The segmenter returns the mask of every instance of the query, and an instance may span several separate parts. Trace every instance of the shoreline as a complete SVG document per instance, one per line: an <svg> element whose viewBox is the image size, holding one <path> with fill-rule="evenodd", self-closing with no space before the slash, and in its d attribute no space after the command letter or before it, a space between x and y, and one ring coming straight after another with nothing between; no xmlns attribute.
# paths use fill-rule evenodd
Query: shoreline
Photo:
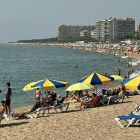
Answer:
<svg viewBox="0 0 140 140"><path fill-rule="evenodd" d="M53 47L59 47L73 49L77 49L82 50L89 51L106 54L113 54L111 55L116 54L118 54L118 56L125 56L124 54L126 53L128 57L133 58L140 58L140 54L139 54L132 52L128 51L124 51L113 49L108 49L98 48L90 47L86 47L87 44L78 44L78 45L75 43L70 43L72 44L66 43L43 43L39 44L41 43L8 43L8 45L18 45L33 46L38 46Z"/></svg>

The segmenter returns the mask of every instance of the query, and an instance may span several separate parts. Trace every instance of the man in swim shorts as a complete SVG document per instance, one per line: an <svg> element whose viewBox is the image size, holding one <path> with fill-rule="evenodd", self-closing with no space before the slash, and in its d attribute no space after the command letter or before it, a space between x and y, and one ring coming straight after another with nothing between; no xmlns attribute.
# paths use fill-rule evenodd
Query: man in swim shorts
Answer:
<svg viewBox="0 0 140 140"><path fill-rule="evenodd" d="M7 90L5 96L5 102L6 114L10 113L11 111L10 105L11 101L11 97L12 93L10 86L10 83L6 83Z"/></svg>

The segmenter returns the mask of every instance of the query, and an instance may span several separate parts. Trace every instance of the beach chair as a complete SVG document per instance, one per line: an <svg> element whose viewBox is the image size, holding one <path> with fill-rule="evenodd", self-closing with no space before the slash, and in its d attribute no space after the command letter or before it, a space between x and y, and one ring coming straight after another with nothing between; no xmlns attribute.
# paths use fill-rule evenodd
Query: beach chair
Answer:
<svg viewBox="0 0 140 140"><path fill-rule="evenodd" d="M62 97L62 99L57 101L57 102L54 107L44 107L37 109L37 113L40 114L41 111L43 111L42 116L44 116L46 110L53 109L54 109L56 113L62 113L63 112L63 108L66 107L66 110L64 111L67 111L69 107L69 102L63 103L65 98L66 97ZM57 109L60 109L60 112L57 111Z"/></svg>
<svg viewBox="0 0 140 140"><path fill-rule="evenodd" d="M30 110L29 113L28 113L25 115L31 118L35 118L39 117L40 113L40 110L41 102L36 102L36 103L35 107ZM42 112L42 117L44 115Z"/></svg>
<svg viewBox="0 0 140 140"><path fill-rule="evenodd" d="M99 100L99 96L96 96L92 103L88 103L83 107L86 108L92 108L97 106L98 104L97 103Z"/></svg>
<svg viewBox="0 0 140 140"><path fill-rule="evenodd" d="M129 127L130 125L134 126L133 125L138 123L140 119L140 115L128 114L129 115L119 116L116 118L115 119L120 126L122 127ZM125 126L121 123L121 120L124 120L125 121L127 125Z"/></svg>
<svg viewBox="0 0 140 140"><path fill-rule="evenodd" d="M57 112L55 113L59 113L57 110L58 109L60 109L60 113L62 113L63 111L63 107L66 107L66 110L64 111L67 111L69 106L69 102L63 103L65 99L65 97L61 97L63 98L59 101L57 103L52 109L53 109Z"/></svg>
<svg viewBox="0 0 140 140"><path fill-rule="evenodd" d="M7 120L9 121L11 117L12 121L14 119L13 116L14 113L10 113L8 114L4 114L3 117Z"/></svg>
<svg viewBox="0 0 140 140"><path fill-rule="evenodd" d="M116 96L116 102L118 102L122 99L121 103L122 101L123 103L125 96L125 94L120 95Z"/></svg>
<svg viewBox="0 0 140 140"><path fill-rule="evenodd" d="M138 95L138 91L136 90L134 91L130 91L129 94L130 96L137 95Z"/></svg>
<svg viewBox="0 0 140 140"><path fill-rule="evenodd" d="M108 99L107 105L111 104L109 103L113 103L117 100L117 96L115 95L111 96L110 96L106 99Z"/></svg>
<svg viewBox="0 0 140 140"><path fill-rule="evenodd" d="M67 112L69 106L69 102L65 102L67 103L63 103L58 106L55 106L53 109L57 112L55 113L60 113L64 112L63 109L65 106L66 108L65 112L66 111ZM57 111L57 109L60 109L60 112Z"/></svg>
<svg viewBox="0 0 140 140"><path fill-rule="evenodd" d="M108 100L108 96L106 95L104 95L100 101L101 104L105 106L106 105L107 105Z"/></svg>

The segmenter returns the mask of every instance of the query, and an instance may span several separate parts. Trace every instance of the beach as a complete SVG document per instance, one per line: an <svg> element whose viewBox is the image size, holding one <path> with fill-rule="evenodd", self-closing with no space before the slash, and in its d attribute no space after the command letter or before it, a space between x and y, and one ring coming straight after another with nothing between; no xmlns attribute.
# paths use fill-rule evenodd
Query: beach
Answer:
<svg viewBox="0 0 140 140"><path fill-rule="evenodd" d="M57 140L55 139L64 140L75 140L79 139L84 140L96 140L100 139L102 140L106 139L111 140L139 140L139 135L140 137L139 130L139 124L135 127L123 128L122 129L114 119L118 116L121 115L129 114L132 110L133 111L136 104L139 104L140 97L139 95L135 96L130 96L130 98L125 99L123 103L116 104L112 105L86 109L79 111L78 111L74 108L73 103L70 107L67 113L61 113L57 114L53 111L52 110L50 114L46 114L44 115L46 116L37 118L24 120L9 120L11 121L2 120L2 124L0 125L1 133L0 131L1 140L10 139L21 139L19 140L25 139L36 140L34 139L45 140L43 139L50 140ZM26 108L20 109L13 111L16 112L30 109L28 108L30 107Z"/></svg>
<svg viewBox="0 0 140 140"><path fill-rule="evenodd" d="M80 104L76 103L70 104L69 108L67 112L61 113L56 114L52 109L48 115L47 110L44 117L40 116L39 118L28 119L18 120L11 120L7 121L6 119L2 120L0 127L1 131L0 133L0 137L2 140L7 139L29 139L33 140L37 139L44 140L44 139L49 140L54 140L58 139L63 140L75 140L79 139L86 140L99 140L97 139L105 140L103 139L113 140L111 139L117 140L121 139L126 140L130 140L132 139L139 140L139 124L135 127L125 128L121 128L115 120L116 117L122 115L130 114L131 111L134 111L135 105L139 104L140 95L134 96L129 96L129 98L125 98L124 103L120 103L111 105L98 107L79 110L75 109L75 106ZM20 112L25 112L30 110L31 106L27 107L20 107L19 109L17 104L17 108L11 111L15 113ZM33 100L31 97L33 93L29 92L32 94L24 93L23 100L25 104L26 98L27 94L29 98L28 100ZM74 77L76 80L82 78L79 74L79 68L77 74L77 71L73 71L73 73L76 73L77 79ZM129 58L135 56L135 58L139 58L139 54L133 55L129 53ZM106 49L99 49L95 52L99 51L106 52ZM93 54L88 53L88 57L93 57ZM113 84L111 88L116 88L119 86L113 86ZM119 64L118 60L119 58L114 62ZM87 69L88 73L93 69ZM42 79L36 76L35 79ZM92 48L87 48L91 52ZM79 59L80 61L81 55L80 53ZM77 49L82 49L84 48L75 48ZM52 46L55 47L61 47L59 46ZM110 56L110 58L112 59L113 56ZM76 56L77 54L80 52L76 52ZM13 104L16 104L16 100ZM45 46L44 48L43 52L45 50ZM125 62L123 59L121 61ZM73 54L73 51L70 53ZM87 60L84 62L87 63ZM25 47L24 45L24 49L26 49ZM29 47L31 50L33 49ZM108 60L108 56L106 59ZM46 73L46 71L43 72ZM28 44L23 44L26 45ZM63 47L65 46L60 46ZM111 69L112 65L110 68ZM30 74L31 77L31 73Z"/></svg>

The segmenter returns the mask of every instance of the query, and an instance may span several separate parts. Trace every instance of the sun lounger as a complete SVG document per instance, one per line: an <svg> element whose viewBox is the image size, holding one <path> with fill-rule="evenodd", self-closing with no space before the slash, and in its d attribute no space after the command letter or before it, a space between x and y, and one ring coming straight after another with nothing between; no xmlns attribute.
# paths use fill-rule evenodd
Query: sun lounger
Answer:
<svg viewBox="0 0 140 140"><path fill-rule="evenodd" d="M99 96L96 96L92 103L88 103L83 107L86 108L92 108L97 106L97 102L99 101Z"/></svg>
<svg viewBox="0 0 140 140"><path fill-rule="evenodd" d="M127 123L126 127L130 127L128 126L136 124L138 123L140 119L140 115L128 114L129 115L119 116L116 118L115 119L121 127L125 127L121 122L121 120L123 120Z"/></svg>
<svg viewBox="0 0 140 140"><path fill-rule="evenodd" d="M108 100L108 96L106 95L104 95L100 101L101 104L105 106L107 104Z"/></svg>
<svg viewBox="0 0 140 140"><path fill-rule="evenodd" d="M10 113L8 114L4 114L3 116L6 120L10 120L10 117L13 121L13 114L15 113Z"/></svg>
<svg viewBox="0 0 140 140"><path fill-rule="evenodd" d="M107 105L111 104L109 103L113 103L117 100L117 96L115 95L111 96L109 96L108 99Z"/></svg>
<svg viewBox="0 0 140 140"><path fill-rule="evenodd" d="M63 111L63 107L66 107L66 110L64 111L67 111L69 106L69 102L63 103L65 99L65 97L61 97L63 98L59 101L57 103L52 109L53 109L57 112L55 113L59 113L57 110L58 109L60 109L60 113L62 113Z"/></svg>
<svg viewBox="0 0 140 140"><path fill-rule="evenodd" d="M31 109L29 113L28 113L25 115L31 118L35 118L39 117L40 113L40 110L41 102L37 102L35 107ZM43 113L42 116L44 115Z"/></svg>
<svg viewBox="0 0 140 140"><path fill-rule="evenodd" d="M66 110L64 111L67 111L69 106L69 102L65 102L67 103L63 103L58 106L53 107L53 108L56 112L57 113L62 113L63 111L63 107L66 107ZM60 112L57 111L57 109L60 109Z"/></svg>
<svg viewBox="0 0 140 140"><path fill-rule="evenodd" d="M124 94L116 96L116 101L119 102L122 98L122 103L124 101L125 95L126 94Z"/></svg>
<svg viewBox="0 0 140 140"><path fill-rule="evenodd" d="M129 95L133 96L131 95L138 95L138 91L136 90L135 91L131 91L130 90Z"/></svg>
<svg viewBox="0 0 140 140"><path fill-rule="evenodd" d="M66 110L64 111L67 111L69 106L69 102L63 103L65 98L66 97L62 97L62 99L57 101L56 105L53 107L51 107L47 106L49 107L43 107L38 109L37 111L38 117L41 111L43 111L42 116L44 116L46 110L54 109L56 112L57 113L62 113L63 112L63 108L66 107ZM57 109L60 109L60 112L57 111Z"/></svg>

